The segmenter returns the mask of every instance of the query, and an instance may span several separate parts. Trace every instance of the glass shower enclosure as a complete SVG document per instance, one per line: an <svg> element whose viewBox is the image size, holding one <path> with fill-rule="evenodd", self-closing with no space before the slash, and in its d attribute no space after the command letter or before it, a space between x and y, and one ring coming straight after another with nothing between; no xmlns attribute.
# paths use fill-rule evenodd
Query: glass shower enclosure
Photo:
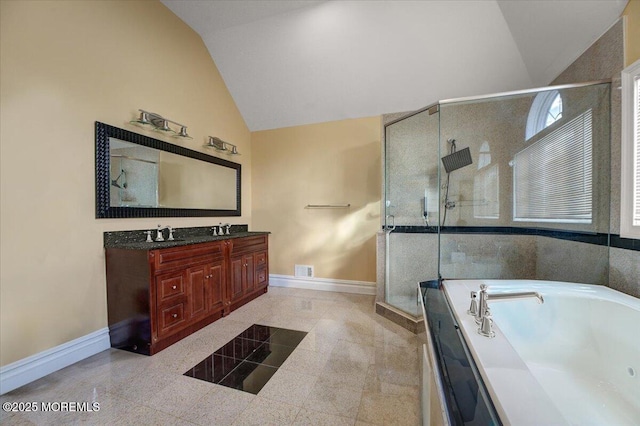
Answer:
<svg viewBox="0 0 640 426"><path fill-rule="evenodd" d="M443 101L393 120L385 119L384 134L384 302L411 317L417 317L419 310L417 288L419 282L441 277L447 279L541 279L605 285L608 279L608 236L610 220L610 119L611 103L609 82L594 82Z"/></svg>

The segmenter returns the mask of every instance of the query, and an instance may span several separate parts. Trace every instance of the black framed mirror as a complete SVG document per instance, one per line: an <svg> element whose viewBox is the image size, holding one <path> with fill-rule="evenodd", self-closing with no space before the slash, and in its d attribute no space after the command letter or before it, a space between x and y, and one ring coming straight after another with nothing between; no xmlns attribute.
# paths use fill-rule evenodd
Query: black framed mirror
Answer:
<svg viewBox="0 0 640 426"><path fill-rule="evenodd" d="M95 126L96 171L96 218L203 217L241 216L241 165L236 163L96 121Z"/></svg>

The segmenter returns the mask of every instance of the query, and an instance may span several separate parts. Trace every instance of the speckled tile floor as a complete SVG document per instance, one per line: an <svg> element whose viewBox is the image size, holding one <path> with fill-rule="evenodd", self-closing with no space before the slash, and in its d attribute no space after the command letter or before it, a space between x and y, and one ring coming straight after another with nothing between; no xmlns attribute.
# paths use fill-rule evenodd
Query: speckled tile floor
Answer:
<svg viewBox="0 0 640 426"><path fill-rule="evenodd" d="M232 313L151 357L113 349L107 350L0 397L0 402L98 402L99 412L40 412L8 413L0 410L0 422L4 425L65 425L69 424L134 425L409 425L420 425L418 337L374 313L374 296L271 287L269 292ZM185 372L224 345L254 323L309 332L257 395L185 376Z"/></svg>

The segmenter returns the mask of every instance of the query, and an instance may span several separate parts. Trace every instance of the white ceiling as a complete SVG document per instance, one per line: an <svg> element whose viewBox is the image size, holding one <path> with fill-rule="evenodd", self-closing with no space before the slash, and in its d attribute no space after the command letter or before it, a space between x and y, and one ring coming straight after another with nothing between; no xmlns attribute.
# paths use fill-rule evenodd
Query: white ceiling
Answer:
<svg viewBox="0 0 640 426"><path fill-rule="evenodd" d="M550 1L520 0L438 1L364 0L350 1L162 0L165 5L201 35L250 130L254 131L418 109L440 99L508 91L547 85L615 22L628 0Z"/></svg>

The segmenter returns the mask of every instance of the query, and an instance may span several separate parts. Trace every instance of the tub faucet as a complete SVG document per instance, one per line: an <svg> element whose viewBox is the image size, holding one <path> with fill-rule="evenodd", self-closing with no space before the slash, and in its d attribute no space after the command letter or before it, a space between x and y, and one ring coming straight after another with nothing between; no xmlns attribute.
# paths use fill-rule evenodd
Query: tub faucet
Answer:
<svg viewBox="0 0 640 426"><path fill-rule="evenodd" d="M488 304L488 300L495 301L502 301L512 299L527 298L532 297L537 298L539 304L545 303L541 294L537 292L522 292L500 293L488 293L486 284L480 284L479 301L477 306L477 310L474 315L476 323L479 324L478 333L486 337L494 337L495 334L492 330L492 321ZM473 292L472 293L472 306L474 297ZM471 308L468 313L473 315Z"/></svg>

